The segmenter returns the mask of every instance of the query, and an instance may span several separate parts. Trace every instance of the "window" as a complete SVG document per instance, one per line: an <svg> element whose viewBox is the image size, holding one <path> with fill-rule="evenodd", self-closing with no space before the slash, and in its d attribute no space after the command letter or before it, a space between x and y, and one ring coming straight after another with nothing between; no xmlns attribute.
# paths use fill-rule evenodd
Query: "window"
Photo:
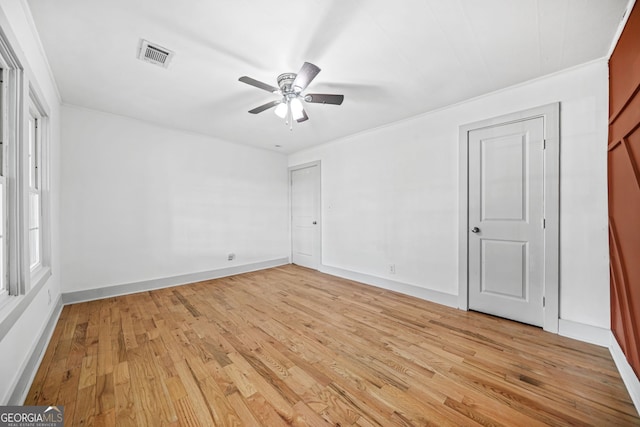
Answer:
<svg viewBox="0 0 640 427"><path fill-rule="evenodd" d="M7 221L6 208L6 183L5 172L6 168L4 164L5 158L4 152L5 146L6 113L6 88L4 76L4 69L0 67L0 298L8 294L9 289L7 275L7 264L6 225Z"/></svg>
<svg viewBox="0 0 640 427"><path fill-rule="evenodd" d="M42 214L41 205L42 200L41 157L42 146L41 129L41 115L32 103L29 109L27 146L28 166L29 175L28 180L29 219L28 223L29 265L32 272L42 265Z"/></svg>
<svg viewBox="0 0 640 427"><path fill-rule="evenodd" d="M21 127L20 116L20 108L22 96L24 90L23 79L24 75L14 51L10 47L4 35L0 30L0 306L9 299L8 295L18 295L25 289L21 282L18 256L20 251L19 226L19 218L17 196L18 183L22 180L18 177L18 146Z"/></svg>
<svg viewBox="0 0 640 427"><path fill-rule="evenodd" d="M19 60L0 27L0 309L13 300L13 296L25 295L42 286L51 275L49 186L48 169L49 156L48 149L49 110L35 82L29 81Z"/></svg>
<svg viewBox="0 0 640 427"><path fill-rule="evenodd" d="M26 261L30 272L29 278L25 283L25 292L43 283L50 275L50 238L48 194L48 118L46 106L40 102L41 98L33 87L29 87L29 100L28 113L25 119L27 127L26 135L23 139L22 160L27 169L21 177L24 181L21 188L28 193L24 196L28 201L28 211L22 214L27 224L27 235L21 241L28 246L28 257Z"/></svg>

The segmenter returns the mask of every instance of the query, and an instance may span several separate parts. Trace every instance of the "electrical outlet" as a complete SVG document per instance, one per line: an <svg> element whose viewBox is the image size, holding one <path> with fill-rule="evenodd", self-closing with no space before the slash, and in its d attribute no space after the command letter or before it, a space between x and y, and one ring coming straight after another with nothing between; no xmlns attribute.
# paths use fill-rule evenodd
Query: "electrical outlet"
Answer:
<svg viewBox="0 0 640 427"><path fill-rule="evenodd" d="M229 253L228 256L228 261L233 261L235 258L235 254L233 253Z"/></svg>
<svg viewBox="0 0 640 427"><path fill-rule="evenodd" d="M395 264L389 264L389 274L395 274L396 272L396 268Z"/></svg>

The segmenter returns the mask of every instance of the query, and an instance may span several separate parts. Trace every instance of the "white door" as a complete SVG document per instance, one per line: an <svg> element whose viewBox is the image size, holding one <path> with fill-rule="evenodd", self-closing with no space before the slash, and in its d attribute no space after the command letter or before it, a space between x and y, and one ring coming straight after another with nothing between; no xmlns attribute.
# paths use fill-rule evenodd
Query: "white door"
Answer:
<svg viewBox="0 0 640 427"><path fill-rule="evenodd" d="M321 249L320 240L320 168L319 163L291 170L291 221L292 243L292 263L317 270L320 263L320 253Z"/></svg>
<svg viewBox="0 0 640 427"><path fill-rule="evenodd" d="M544 319L543 295L544 291L544 226L543 222L544 180L544 118L538 117L469 131L469 215L468 219L469 281L469 308L475 310L542 327Z"/></svg>

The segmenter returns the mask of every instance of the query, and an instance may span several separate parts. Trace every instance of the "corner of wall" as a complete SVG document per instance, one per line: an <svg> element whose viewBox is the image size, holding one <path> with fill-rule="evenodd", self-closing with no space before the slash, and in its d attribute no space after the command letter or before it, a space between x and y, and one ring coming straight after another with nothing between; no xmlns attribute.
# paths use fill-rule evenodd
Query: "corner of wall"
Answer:
<svg viewBox="0 0 640 427"><path fill-rule="evenodd" d="M559 319L558 330L558 334L562 336L593 344L604 347L608 347L610 343L609 335L611 333L609 329L602 328L577 322L561 319Z"/></svg>
<svg viewBox="0 0 640 427"><path fill-rule="evenodd" d="M638 413L640 413L640 380L636 375L631 366L628 362L621 348L612 332L609 333L610 337L609 348L610 352L622 379L628 391Z"/></svg>

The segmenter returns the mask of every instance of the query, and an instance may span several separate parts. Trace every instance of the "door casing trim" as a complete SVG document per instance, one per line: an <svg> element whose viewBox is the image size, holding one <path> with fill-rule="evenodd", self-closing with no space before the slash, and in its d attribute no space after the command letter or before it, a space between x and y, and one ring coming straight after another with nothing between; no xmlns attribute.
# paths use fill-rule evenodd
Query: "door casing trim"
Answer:
<svg viewBox="0 0 640 427"><path fill-rule="evenodd" d="M469 310L468 295L469 275L468 271L469 221L469 182L468 170L469 166L468 139L470 131L539 117L543 117L545 146L544 157L544 199L543 204L545 224L544 235L544 275L543 294L545 299L543 321L543 330L558 334L559 314L559 237L560 131L560 103L553 103L518 112L459 126L459 207L458 248L458 309Z"/></svg>
<svg viewBox="0 0 640 427"><path fill-rule="evenodd" d="M288 211L289 221L289 234L290 250L289 259L290 263L293 263L293 243L292 220L293 213L292 198L293 172L297 170L305 169L310 167L317 166L318 168L318 182L319 200L317 216L318 228L317 233L318 237L316 245L316 249L318 252L318 262L317 269L319 270L323 264L322 263L322 175L321 160L301 164L288 167L288 179L289 207Z"/></svg>

